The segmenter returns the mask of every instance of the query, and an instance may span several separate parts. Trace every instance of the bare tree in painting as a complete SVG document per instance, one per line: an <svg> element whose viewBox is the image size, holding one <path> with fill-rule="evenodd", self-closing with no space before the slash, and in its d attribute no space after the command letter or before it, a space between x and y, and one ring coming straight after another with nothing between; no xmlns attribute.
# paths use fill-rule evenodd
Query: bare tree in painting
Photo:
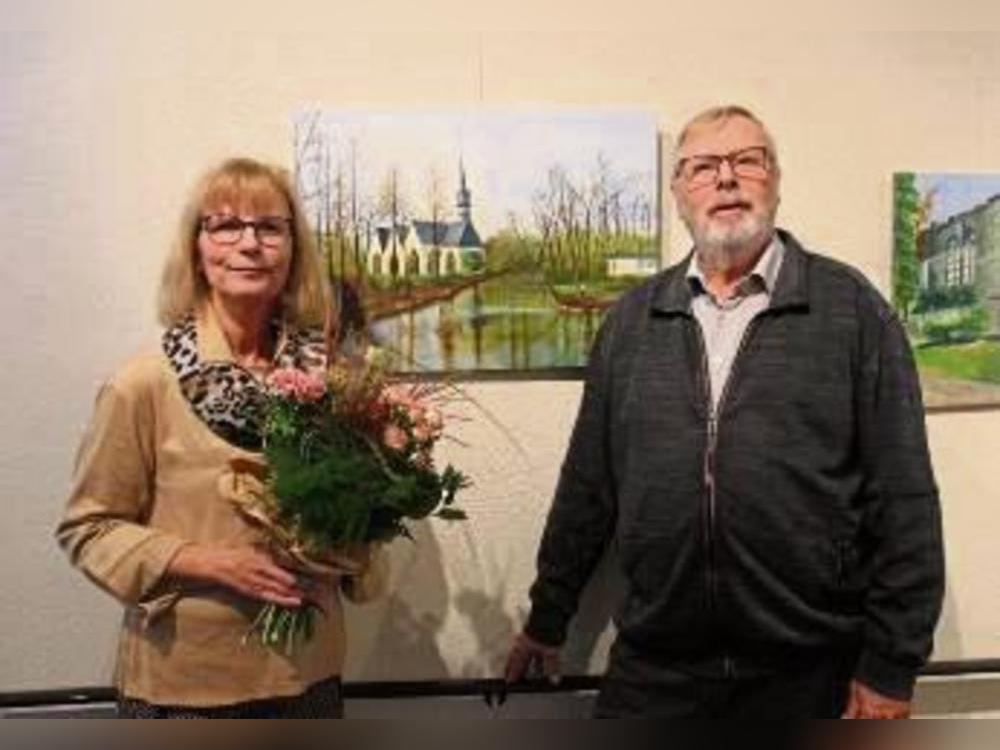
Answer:
<svg viewBox="0 0 1000 750"><path fill-rule="evenodd" d="M440 169L436 164L432 164L428 169L425 182L425 206L431 225L432 261L431 265L434 276L440 276L440 260L441 252L440 245L444 241L446 208L445 184L443 175Z"/></svg>
<svg viewBox="0 0 1000 750"><path fill-rule="evenodd" d="M532 216L540 238L538 263L540 268L545 271L551 269L555 264L554 252L552 247L554 230L554 223L549 206L549 193L543 189L535 191L532 197Z"/></svg>
<svg viewBox="0 0 1000 750"><path fill-rule="evenodd" d="M331 205L338 258L339 275L346 279L352 271L356 280L360 281L366 272L365 259L368 252L375 219L372 201L363 194L363 188L359 180L359 173L362 169L359 142L357 134L343 133L340 141L342 147L337 156L336 167L332 181L332 201Z"/></svg>
<svg viewBox="0 0 1000 750"><path fill-rule="evenodd" d="M329 179L329 150L322 128L322 112L315 111L306 114L296 121L294 133L295 178L306 213L312 225L315 236L317 249L323 254L324 249L323 232L329 220L328 214L330 190Z"/></svg>
<svg viewBox="0 0 1000 750"><path fill-rule="evenodd" d="M605 278L607 259L621 253L644 252L652 235L652 209L641 175L618 175L605 154L598 153L594 170L589 176L573 178L561 165L553 165L547 172L545 186L534 193L532 200L532 216L540 240L539 263L548 278L553 281L578 283Z"/></svg>
<svg viewBox="0 0 1000 750"><path fill-rule="evenodd" d="M347 177L343 160L337 159L331 180L329 217L329 235L331 248L330 257L332 271L335 257L338 278L346 278L347 264L348 227L350 207L350 197L348 191Z"/></svg>
<svg viewBox="0 0 1000 750"><path fill-rule="evenodd" d="M355 233L357 240L355 247L355 254L356 264L359 270L359 274L367 275L368 268L367 261L372 251L373 244L377 244L377 226L379 215L376 201L369 196L359 194L357 198L357 218Z"/></svg>
<svg viewBox="0 0 1000 750"><path fill-rule="evenodd" d="M380 216L387 224L385 242L390 251L389 260L389 272L394 283L399 276L401 260L400 256L401 232L407 211L407 202L402 191L400 183L400 173L398 167L393 166L388 171L383 179L378 192L377 210Z"/></svg>
<svg viewBox="0 0 1000 750"><path fill-rule="evenodd" d="M358 280L362 279L364 268L361 257L362 218L364 208L362 199L359 194L358 175L358 143L356 137L351 137L349 143L350 180L349 191L349 205L354 267Z"/></svg>

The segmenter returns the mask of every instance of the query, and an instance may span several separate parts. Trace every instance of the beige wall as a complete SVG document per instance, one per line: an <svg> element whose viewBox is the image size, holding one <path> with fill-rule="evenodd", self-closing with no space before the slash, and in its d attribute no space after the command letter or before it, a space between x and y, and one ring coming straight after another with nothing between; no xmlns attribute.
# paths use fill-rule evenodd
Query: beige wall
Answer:
<svg viewBox="0 0 1000 750"><path fill-rule="evenodd" d="M69 570L50 537L67 489L71 458L100 379L129 352L155 335L151 292L183 193L198 170L225 154L247 152L289 162L292 112L303 105L420 107L597 106L648 108L657 113L666 134L698 108L722 101L746 102L769 122L781 148L785 178L781 221L808 243L859 266L884 290L890 275L891 173L895 170L1000 170L1000 35L993 3L837 3L837 13L817 20L787 1L781 19L808 31L775 32L773 5L747 8L699 31L703 4L563 2L498 3L488 11L460 2L369 4L365 10L288 0L282 3L42 2L4 11L0 41L0 248L4 286L0 493L6 512L0 539L0 691L106 683L118 608ZM396 544L395 594L369 610L352 612L350 678L392 679L490 675L523 614L534 549L579 393L578 383L510 383L468 388L514 435L480 420L461 427L470 449L452 448L452 458L471 468L478 485L466 500L473 520L460 526L424 525L415 546ZM929 426L945 509L950 587L937 658L1000 657L1000 501L992 470L1000 442L1000 412L930 416ZM587 602L587 631L576 639L573 664L584 667L608 597L599 589ZM665 243L672 259L682 253L687 239L675 223ZM858 32L860 27L889 27L902 18L911 32Z"/></svg>

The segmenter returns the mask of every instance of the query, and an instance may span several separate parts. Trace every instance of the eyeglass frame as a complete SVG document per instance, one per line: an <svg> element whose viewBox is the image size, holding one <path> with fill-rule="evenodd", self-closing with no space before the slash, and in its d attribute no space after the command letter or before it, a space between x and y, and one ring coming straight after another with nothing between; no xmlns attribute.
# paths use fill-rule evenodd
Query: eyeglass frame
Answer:
<svg viewBox="0 0 1000 750"><path fill-rule="evenodd" d="M674 171L674 179L683 179L688 187L692 187L690 179L682 174L685 164L694 159L707 159L714 162L714 167L712 179L697 183L693 187L705 187L717 181L722 163L728 163L733 175L740 178L761 181L765 180L773 174L774 168L773 156L770 149L765 145L756 145L739 149L723 154L695 154L679 159L676 163ZM741 174L737 168L736 158L740 155L750 151L760 151L764 157L762 163L765 174L760 177Z"/></svg>
<svg viewBox="0 0 1000 750"><path fill-rule="evenodd" d="M209 214L200 216L199 221L199 228L207 234L212 241L222 245L235 245L241 240L247 227L252 227L255 239L263 245L270 247L278 247L292 238L292 217L274 215L263 216L248 220L238 216L225 214ZM232 241L217 240L208 224L213 220L225 220L239 225L239 232ZM261 222L270 222L283 225L286 233L275 241L266 241L260 234Z"/></svg>

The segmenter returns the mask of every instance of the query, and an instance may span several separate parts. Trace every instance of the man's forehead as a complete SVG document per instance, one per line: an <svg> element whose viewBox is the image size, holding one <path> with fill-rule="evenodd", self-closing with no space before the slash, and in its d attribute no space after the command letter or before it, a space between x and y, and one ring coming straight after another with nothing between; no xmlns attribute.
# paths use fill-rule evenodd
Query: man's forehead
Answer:
<svg viewBox="0 0 1000 750"><path fill-rule="evenodd" d="M736 115L704 123L695 123L689 128L684 141L680 148L680 155L712 153L724 153L752 146L767 145L765 130L756 122L741 116Z"/></svg>

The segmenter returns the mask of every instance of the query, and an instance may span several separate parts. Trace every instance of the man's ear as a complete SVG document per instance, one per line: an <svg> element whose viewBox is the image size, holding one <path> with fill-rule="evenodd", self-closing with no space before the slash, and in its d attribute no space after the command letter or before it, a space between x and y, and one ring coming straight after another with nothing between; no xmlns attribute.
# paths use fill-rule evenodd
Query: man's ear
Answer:
<svg viewBox="0 0 1000 750"><path fill-rule="evenodd" d="M675 199L678 199L679 183L678 179L675 175L671 175L669 182L669 186L670 192Z"/></svg>

